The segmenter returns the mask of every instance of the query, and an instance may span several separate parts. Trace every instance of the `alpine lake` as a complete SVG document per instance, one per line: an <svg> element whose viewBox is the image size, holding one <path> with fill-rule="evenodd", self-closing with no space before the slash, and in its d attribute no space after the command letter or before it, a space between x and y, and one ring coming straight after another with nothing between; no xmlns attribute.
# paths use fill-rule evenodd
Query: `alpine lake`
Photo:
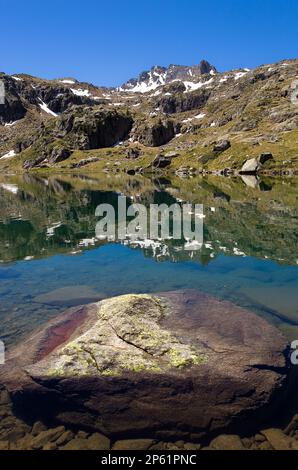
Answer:
<svg viewBox="0 0 298 470"><path fill-rule="evenodd" d="M127 293L150 293L183 289L196 289L255 311L282 330L290 342L298 338L297 276L298 260L297 244L298 238L298 222L297 179L271 179L261 180L252 176L245 179L217 177L180 179L150 178L121 175L62 174L61 175L29 174L0 177L0 338L8 348L19 342L35 329L54 317L61 314L69 307ZM204 242L201 248L193 251L185 248L185 240L164 239L139 241L128 240L112 241L97 239L95 231L98 218L95 214L98 205L105 203L113 205L117 211L118 195L126 196L128 205L138 202L145 205L182 203L203 204L204 216Z"/></svg>

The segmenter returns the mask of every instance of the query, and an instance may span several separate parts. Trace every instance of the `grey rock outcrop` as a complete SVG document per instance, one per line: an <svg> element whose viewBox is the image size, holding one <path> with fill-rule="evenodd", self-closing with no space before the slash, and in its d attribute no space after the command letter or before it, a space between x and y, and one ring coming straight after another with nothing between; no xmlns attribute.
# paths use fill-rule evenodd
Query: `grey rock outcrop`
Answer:
<svg viewBox="0 0 298 470"><path fill-rule="evenodd" d="M152 147L157 147L163 145L167 143L174 138L175 134L174 125L172 121L168 119L152 119L145 122L141 122L136 124L136 128L133 132L133 138L144 145Z"/></svg>
<svg viewBox="0 0 298 470"><path fill-rule="evenodd" d="M170 96L164 96L157 101L157 105L160 110L165 113L171 114L189 111L195 109L199 109L205 105L208 100L210 95L210 91L206 90L200 91L195 91L188 93L181 93Z"/></svg>
<svg viewBox="0 0 298 470"><path fill-rule="evenodd" d="M56 137L61 138L68 137L74 148L84 150L94 149L108 147L112 146L116 144L127 137L131 129L133 121L129 115L115 110L109 110L98 108L87 108L73 107L62 116L58 120L55 133Z"/></svg>
<svg viewBox="0 0 298 470"><path fill-rule="evenodd" d="M22 102L21 97L19 96L17 88L15 82L12 78L6 76L2 77L0 76L0 80L2 81L2 85L3 89L0 93L4 93L4 104L0 103L0 124L2 124L16 121L24 117L26 113L26 109Z"/></svg>

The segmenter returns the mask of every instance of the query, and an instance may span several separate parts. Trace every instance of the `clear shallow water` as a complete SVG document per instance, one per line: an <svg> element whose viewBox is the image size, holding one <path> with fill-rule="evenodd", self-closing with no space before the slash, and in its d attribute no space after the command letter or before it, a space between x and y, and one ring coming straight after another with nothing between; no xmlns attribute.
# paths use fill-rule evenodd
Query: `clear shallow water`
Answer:
<svg viewBox="0 0 298 470"><path fill-rule="evenodd" d="M293 180L259 182L253 189L241 181L221 178L165 181L136 178L121 178L70 176L48 177L25 175L0 181L0 337L8 345L18 342L32 330L54 316L61 314L68 306L110 296L134 292L157 292L185 288L198 289L254 310L282 329L290 339L298 339L298 316L297 297L298 287L297 264L297 182ZM185 201L204 204L204 246L199 252L191 253L183 250L183 245L164 240L158 246L143 248L94 240L96 223L95 208L101 201L115 204L119 193L126 195L128 200L146 203Z"/></svg>

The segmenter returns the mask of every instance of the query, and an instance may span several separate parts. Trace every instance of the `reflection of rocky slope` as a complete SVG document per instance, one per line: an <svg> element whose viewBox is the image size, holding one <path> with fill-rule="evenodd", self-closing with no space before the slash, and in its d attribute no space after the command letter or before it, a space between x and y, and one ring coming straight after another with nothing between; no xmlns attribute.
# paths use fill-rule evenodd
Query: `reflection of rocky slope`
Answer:
<svg viewBox="0 0 298 470"><path fill-rule="evenodd" d="M159 261L166 260L178 261L191 260L207 263L220 254L235 256L253 256L275 260L281 263L296 264L297 228L297 219L296 190L295 182L265 182L262 187L267 191L262 191L258 188L246 188L242 180L213 179L183 180L183 186L178 177L171 182L128 177L120 182L116 179L106 180L71 178L43 178L25 174L23 178L13 178L11 182L0 183L1 204L0 215L0 258L2 262L34 257L42 257L58 253L73 253L106 243L95 238L95 227L98 220L95 216L95 208L101 203L109 203L116 207L119 190L127 196L129 202L140 202L144 204L183 201L204 204L204 244L201 250L185 250L185 242L177 240L150 240L135 242L127 239L124 243L134 248L141 248L147 256L152 257Z"/></svg>
<svg viewBox="0 0 298 470"><path fill-rule="evenodd" d="M141 435L164 438L171 436L198 439L209 433L233 429L245 431L270 417L283 398L286 382L285 340L275 328L259 317L228 302L221 302L207 295L189 291L155 295L129 295L110 299L71 311L51 322L14 350L8 359L1 378L10 391L16 410L26 416L26 410L30 410L30 419L50 418L59 422L76 425L83 425L90 430L97 430L111 437Z"/></svg>
<svg viewBox="0 0 298 470"><path fill-rule="evenodd" d="M259 67L253 70L243 69L220 73L204 60L197 66L185 66L155 67L116 89L108 89L70 79L45 80L23 74L12 76L0 74L6 93L5 105L0 105L0 166L5 169L14 168L21 169L42 166L71 168L82 161L90 168L113 170L108 164L117 162L117 169L134 171L147 170L156 156L156 147L161 147L160 151L178 151L177 158L170 162L170 171L186 166L192 167L197 171L223 169L240 170L244 162L250 157L258 157L265 152L272 152L274 159L267 163L267 168L297 169L297 134L298 118L297 105L290 99L295 92L292 87L297 75L297 60L291 60ZM64 136L54 131L61 121L75 121L69 130L64 125ZM219 150L214 142L229 139L231 146ZM123 127L124 115L130 124Z"/></svg>

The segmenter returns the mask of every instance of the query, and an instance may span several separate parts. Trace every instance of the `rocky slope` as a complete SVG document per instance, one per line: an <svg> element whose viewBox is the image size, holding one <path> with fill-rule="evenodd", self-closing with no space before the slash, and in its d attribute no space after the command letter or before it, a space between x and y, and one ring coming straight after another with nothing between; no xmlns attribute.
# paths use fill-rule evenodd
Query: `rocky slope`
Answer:
<svg viewBox="0 0 298 470"><path fill-rule="evenodd" d="M5 103L0 106L0 167L2 171L12 170L17 171L41 167L57 167L60 171L85 166L91 170L142 172L163 171L201 172L221 170L237 172L242 170L245 161L256 158L246 166L246 171L274 170L280 172L297 170L298 111L296 82L298 60L288 60L275 64L261 66L253 70L243 69L220 73L206 61L192 67L172 65L167 68L156 66L120 87L107 89L70 79L44 80L22 74L11 76L2 73L0 77L5 87ZM156 158L174 152L177 158L167 157L162 166L153 164ZM110 161L117 157L117 168L111 167Z"/></svg>
<svg viewBox="0 0 298 470"><path fill-rule="evenodd" d="M54 320L11 351L5 366L1 370L1 379L10 393L16 413L26 419L26 410L30 410L30 419L54 420L66 425L81 426L115 439L119 436L133 437L146 436L162 439L177 438L198 440L224 429L227 432L255 429L259 421L263 423L276 411L286 397L287 387L286 341L278 330L253 313L196 291L179 291L153 295L128 295L109 299L84 307L73 309Z"/></svg>

